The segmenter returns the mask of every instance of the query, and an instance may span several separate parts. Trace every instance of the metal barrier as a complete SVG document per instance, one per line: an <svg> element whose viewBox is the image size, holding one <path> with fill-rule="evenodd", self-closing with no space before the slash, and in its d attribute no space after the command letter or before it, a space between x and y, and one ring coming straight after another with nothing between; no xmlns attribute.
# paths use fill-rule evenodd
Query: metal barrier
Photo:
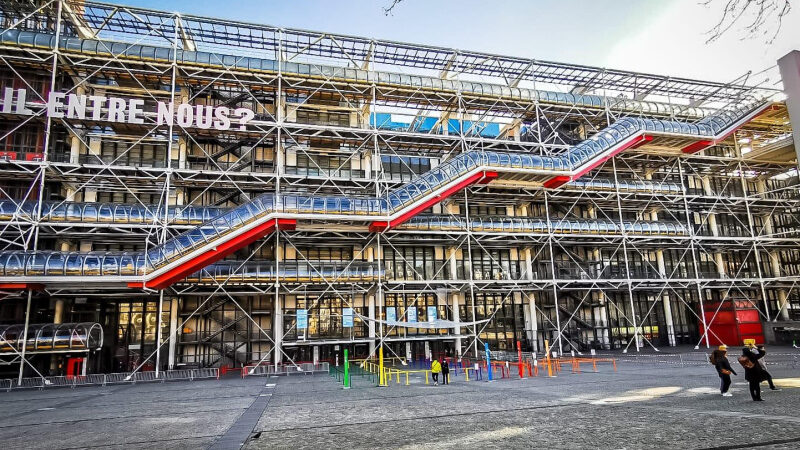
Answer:
<svg viewBox="0 0 800 450"><path fill-rule="evenodd" d="M701 352L697 352L670 354L638 354L621 356L616 358L618 362L623 363L642 365L661 366L704 366L709 365L709 353ZM800 354L796 353L767 353L766 366L800 368Z"/></svg>
<svg viewBox="0 0 800 450"><path fill-rule="evenodd" d="M40 389L62 387L74 388L78 386L104 386L114 384L131 384L151 382L180 381L190 381L202 379L219 379L219 368L206 368L204 369L186 369L161 371L157 378L154 371L150 371L131 373L90 374L85 376L66 376L32 377L24 378L20 381L16 379L0 379L0 390L10 391L14 389Z"/></svg>
<svg viewBox="0 0 800 450"><path fill-rule="evenodd" d="M284 364L280 365L276 368L273 364L266 364L243 366L241 373L242 378L249 376L283 375L302 374L312 374L321 372L328 373L331 367L328 362L311 363L305 362L294 365L292 364Z"/></svg>

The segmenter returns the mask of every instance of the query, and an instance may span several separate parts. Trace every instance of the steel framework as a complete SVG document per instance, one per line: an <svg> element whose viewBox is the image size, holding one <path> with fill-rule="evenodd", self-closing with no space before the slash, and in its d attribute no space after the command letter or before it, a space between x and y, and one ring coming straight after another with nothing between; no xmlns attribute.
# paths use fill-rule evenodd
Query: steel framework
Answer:
<svg viewBox="0 0 800 450"><path fill-rule="evenodd" d="M379 344L401 357L475 353L488 341L493 348L542 351L548 339L558 351L710 344L714 340L737 344L713 327L727 302L752 306L766 324L800 319L797 164L786 109L772 89L745 83L715 83L198 17L95 2L56 0L31 3L6 0L0 10L0 90L3 94L0 163L0 281L11 322L39 313L52 322L107 320L105 345L111 349L94 370L112 371L333 360L343 346L360 356L372 355ZM200 117L204 107L252 111L252 117L227 130L159 118L159 103L189 104ZM453 330L383 326L388 316L408 321L410 313L422 322L433 317L482 324ZM111 120L115 100L140 100L142 121ZM53 114L53 93L63 94L73 114ZM103 104L76 119L81 97ZM344 311L353 308L354 325L343 326ZM298 326L298 311L308 312L307 327ZM91 318L81 305L99 305Z"/></svg>

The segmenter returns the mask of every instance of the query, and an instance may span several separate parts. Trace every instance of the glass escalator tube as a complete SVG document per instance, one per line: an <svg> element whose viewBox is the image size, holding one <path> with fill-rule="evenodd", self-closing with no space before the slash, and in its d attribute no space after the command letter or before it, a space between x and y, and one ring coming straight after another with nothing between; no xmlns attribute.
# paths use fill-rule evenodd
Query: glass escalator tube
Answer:
<svg viewBox="0 0 800 450"><path fill-rule="evenodd" d="M609 234L610 234L611 230L607 221L603 220L597 222L598 229L598 233L602 235Z"/></svg>
<svg viewBox="0 0 800 450"><path fill-rule="evenodd" d="M9 200L2 200L0 203L0 220L7 221L13 220L16 214L18 208L16 203Z"/></svg>
<svg viewBox="0 0 800 450"><path fill-rule="evenodd" d="M67 254L65 266L65 271L64 275L69 276L78 276L82 275L83 267L83 260L81 255L73 252Z"/></svg>
<svg viewBox="0 0 800 450"><path fill-rule="evenodd" d="M45 270L46 271L45 275L50 276L63 276L66 272L65 268L67 259L65 254L60 252L53 252L48 254L47 259Z"/></svg>
<svg viewBox="0 0 800 450"><path fill-rule="evenodd" d="M106 203L102 203L97 206L97 223L114 223L114 216L112 208L112 205Z"/></svg>
<svg viewBox="0 0 800 450"><path fill-rule="evenodd" d="M49 254L44 252L39 252L35 253L26 255L25 270L27 276L42 276L46 274L46 265Z"/></svg>
<svg viewBox="0 0 800 450"><path fill-rule="evenodd" d="M598 235L599 233L599 225L596 221L592 221L589 225L589 233L593 235Z"/></svg>

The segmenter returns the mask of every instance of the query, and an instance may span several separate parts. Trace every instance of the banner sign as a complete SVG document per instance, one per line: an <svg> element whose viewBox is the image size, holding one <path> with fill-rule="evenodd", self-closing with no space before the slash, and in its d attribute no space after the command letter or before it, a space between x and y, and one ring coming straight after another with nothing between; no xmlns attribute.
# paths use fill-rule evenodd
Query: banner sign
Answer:
<svg viewBox="0 0 800 450"><path fill-rule="evenodd" d="M437 319L437 308L434 306L428 306L427 309L427 318L429 323L434 323Z"/></svg>
<svg viewBox="0 0 800 450"><path fill-rule="evenodd" d="M397 317L396 308L394 307L387 307L386 310L387 322L391 323L396 322L397 322Z"/></svg>
<svg viewBox="0 0 800 450"><path fill-rule="evenodd" d="M46 105L46 112L48 117L134 124L144 124L146 115L151 117L155 114L155 125L177 125L185 128L214 129L222 131L231 129L231 125L238 126L238 130L246 131L248 122L255 117L254 111L248 108L230 108L225 106L197 105L186 103L177 104L161 101L156 102L155 113L145 111L145 100L143 99L68 93L50 91ZM3 91L1 112L7 114L35 115L34 111L28 108L28 103L37 103L42 106L42 102L28 101L27 89L14 89L7 86Z"/></svg>
<svg viewBox="0 0 800 450"><path fill-rule="evenodd" d="M343 320L343 327L348 328L352 328L353 326L353 309L351 308L343 308L343 312L342 316Z"/></svg>
<svg viewBox="0 0 800 450"><path fill-rule="evenodd" d="M307 309L298 309L296 312L296 328L299 330L303 329L307 329L308 324Z"/></svg>
<svg viewBox="0 0 800 450"><path fill-rule="evenodd" d="M407 321L410 322L417 322L417 308L412 306L407 308Z"/></svg>

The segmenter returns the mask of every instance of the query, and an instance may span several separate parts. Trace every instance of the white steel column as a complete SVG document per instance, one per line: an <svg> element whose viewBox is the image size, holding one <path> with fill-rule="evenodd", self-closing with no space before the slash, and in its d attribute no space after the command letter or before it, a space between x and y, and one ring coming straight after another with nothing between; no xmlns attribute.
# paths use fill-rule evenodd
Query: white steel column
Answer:
<svg viewBox="0 0 800 450"><path fill-rule="evenodd" d="M275 269L276 277L275 281L274 300L273 335L274 344L273 355L274 367L277 370L282 361L282 344L284 331L283 328L283 302L280 293L280 263L283 258L279 240L280 230L275 230ZM311 314L310 310L307 314Z"/></svg>
<svg viewBox="0 0 800 450"><path fill-rule="evenodd" d="M158 378L160 369L162 332L162 321L163 307L164 291L163 289L159 291L159 298L157 310L156 329L156 338L155 373L155 377Z"/></svg>
<svg viewBox="0 0 800 450"><path fill-rule="evenodd" d="M170 300L169 336L168 359L168 369L170 370L174 369L176 362L176 348L178 333L178 310L179 298L175 297Z"/></svg>
<svg viewBox="0 0 800 450"><path fill-rule="evenodd" d="M688 205L685 177L681 160L679 157L677 163L684 207L687 230L690 235L690 250L692 257L695 277L694 282L700 308L700 318L704 332L701 341L705 339L706 348L709 348L708 326L706 320L703 293L700 284L700 277L696 252L695 243L696 237L693 224L690 219L690 211ZM700 346L697 344L696 348Z"/></svg>
<svg viewBox="0 0 800 450"><path fill-rule="evenodd" d="M452 315L453 316L452 320L455 322L460 322L460 295L457 293L452 293L450 296ZM461 331L460 327L454 329L454 334L456 337L454 342L455 350L455 354L454 356L460 359L462 354L462 344Z"/></svg>
<svg viewBox="0 0 800 450"><path fill-rule="evenodd" d="M30 313L32 297L32 290L29 289L28 292L26 308L24 327L23 334L23 341L21 353L20 367L19 369L18 384L21 384L23 376L25 366L27 363L26 356L26 352L28 340L28 330L30 323Z"/></svg>
<svg viewBox="0 0 800 450"><path fill-rule="evenodd" d="M630 273L630 267L627 248L628 235L624 223L624 219L622 213L621 197L619 189L619 182L617 174L616 158L611 159L613 169L615 190L617 202L619 225L622 238L622 247L625 266L626 282L629 298L631 310L631 319L634 329L634 344L638 353L641 347L640 343L639 330L636 319L636 308L634 303L631 278ZM626 346L624 351L628 351Z"/></svg>
<svg viewBox="0 0 800 450"><path fill-rule="evenodd" d="M369 317L368 326L369 348L369 353L370 355L374 354L376 344L375 340L376 336L375 324L376 314L376 308L375 295L371 294L368 297L368 319Z"/></svg>
<svg viewBox="0 0 800 450"><path fill-rule="evenodd" d="M661 295L661 298L665 320L665 324L667 328L667 333L668 341L670 346L676 346L676 341L674 325L674 321L672 313L672 302L667 289L664 289ZM667 276L663 249L658 248L655 252L656 256L657 267L660 277L666 281ZM651 221L658 222L659 219L657 211L652 211L650 215Z"/></svg>

